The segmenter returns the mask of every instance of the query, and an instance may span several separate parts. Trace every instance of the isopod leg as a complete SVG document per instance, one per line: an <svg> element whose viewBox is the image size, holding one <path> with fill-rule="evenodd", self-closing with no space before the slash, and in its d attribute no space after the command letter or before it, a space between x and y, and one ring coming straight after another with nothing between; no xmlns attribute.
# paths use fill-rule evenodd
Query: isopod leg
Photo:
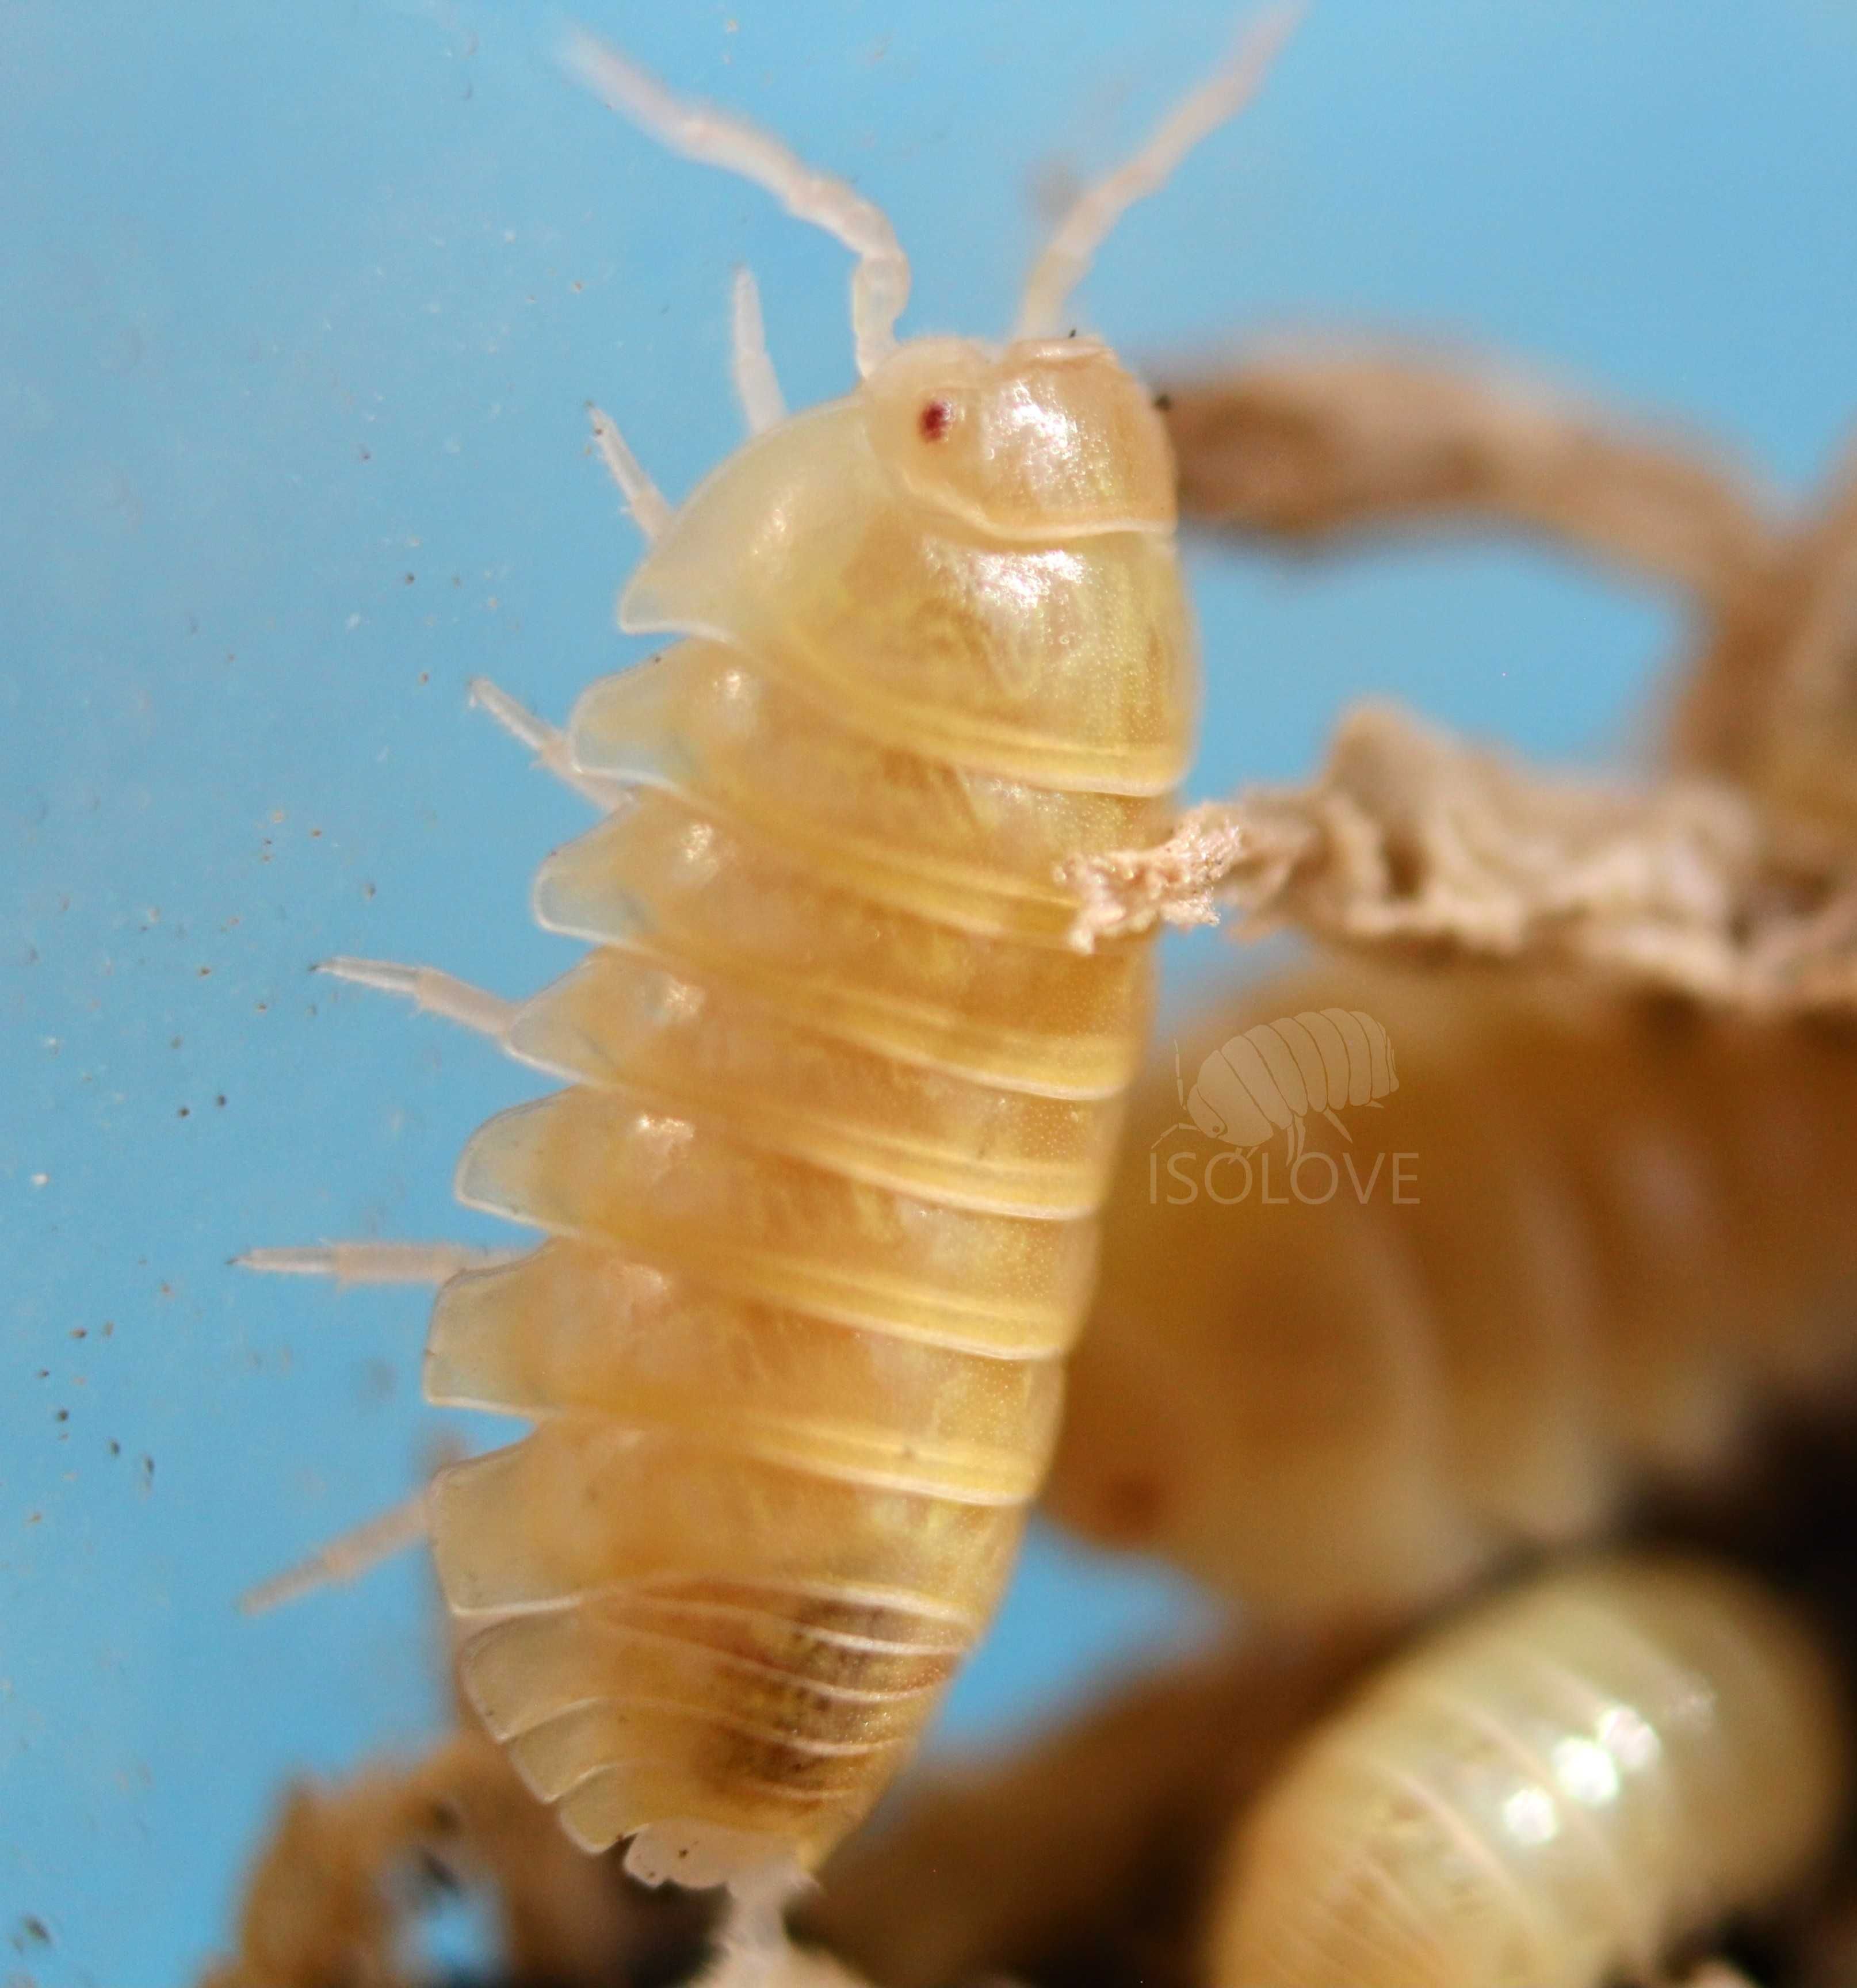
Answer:
<svg viewBox="0 0 1857 1988"><path fill-rule="evenodd" d="M609 810L617 801L618 789L614 783L581 771L576 765L567 733L540 718L489 678L472 678L468 686L471 702L487 712L496 723L533 753L537 764L602 809Z"/></svg>
<svg viewBox="0 0 1857 1988"><path fill-rule="evenodd" d="M568 67L613 107L676 153L737 174L768 190L796 216L834 235L859 258L852 282L852 316L858 371L866 377L895 349L895 323L907 300L910 282L908 262L887 217L846 181L808 166L772 135L715 106L681 100L614 49L582 32L572 33L563 52Z"/></svg>
<svg viewBox="0 0 1857 1988"><path fill-rule="evenodd" d="M1021 337L1056 336L1063 306L1120 216L1134 203L1162 187L1189 151L1203 138L1236 113L1253 96L1301 15L1300 4L1280 5L1248 24L1231 52L1209 78L1170 110L1137 152L1082 192L1058 225L1028 276L1015 336Z"/></svg>
<svg viewBox="0 0 1857 1988"><path fill-rule="evenodd" d="M603 411L590 403L588 411L596 445L605 465L624 496L628 510L648 541L655 539L671 519L671 507L632 452L615 423Z"/></svg>
<svg viewBox="0 0 1857 1988"><path fill-rule="evenodd" d="M326 1586L350 1584L384 1560L425 1540L429 1530L426 1491L423 1487L410 1498L331 1540L299 1563L247 1591L240 1598L241 1610L246 1614L265 1613Z"/></svg>
<svg viewBox="0 0 1857 1988"><path fill-rule="evenodd" d="M232 1259L238 1267L262 1273L330 1277L340 1286L414 1284L438 1286L465 1272L500 1267L516 1260L524 1251L481 1248L444 1242L425 1243L362 1241L253 1249Z"/></svg>
<svg viewBox="0 0 1857 1988"><path fill-rule="evenodd" d="M435 1014L499 1042L503 1040L519 1006L438 969L340 955L318 964L316 971L340 979L411 999L420 1012Z"/></svg>
<svg viewBox="0 0 1857 1988"><path fill-rule="evenodd" d="M785 401L767 349L758 288L751 271L744 265L735 271L732 314L732 370L737 395L751 434L759 434L776 425L786 415Z"/></svg>

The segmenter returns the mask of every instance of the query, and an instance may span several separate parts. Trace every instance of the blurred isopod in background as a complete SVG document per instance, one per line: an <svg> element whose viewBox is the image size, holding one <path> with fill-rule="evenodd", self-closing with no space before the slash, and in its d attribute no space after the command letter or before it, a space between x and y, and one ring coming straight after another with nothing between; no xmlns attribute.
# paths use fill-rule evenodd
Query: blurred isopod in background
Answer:
<svg viewBox="0 0 1857 1988"><path fill-rule="evenodd" d="M1654 1980L1676 1942L1783 1898L1828 1848L1848 1784L1848 1732L1827 1657L1795 1616L1742 1577L1696 1560L1625 1558L1555 1572L1468 1615L1392 1665L1314 1734L1240 1831L1213 1922L1207 1979L1230 1988L1322 1988L1368 1980L1382 1988L1583 1988L1618 1978Z"/></svg>
<svg viewBox="0 0 1857 1988"><path fill-rule="evenodd" d="M1094 1317L1075 1356L1047 1507L1104 1543L1160 1550L1274 1625L1409 1617L1514 1554L1595 1539L1652 1496L1694 1506L1717 1501L1773 1454L1791 1418L1820 1426L1847 1408L1857 1377L1857 1240L1848 1212L1857 1148L1857 1058L1845 1033L1682 1013L1548 976L1429 975L1359 961L1333 962L1230 996L1182 1025L1186 1061L1216 1069L1233 1043L1281 1040L1263 1016L1370 1011L1400 1047L1401 1084L1345 1149L1338 1178L1245 1192L1213 1152L1152 1150L1176 1121L1176 1073L1157 1056L1131 1095L1128 1139L1106 1210L1102 1270Z"/></svg>

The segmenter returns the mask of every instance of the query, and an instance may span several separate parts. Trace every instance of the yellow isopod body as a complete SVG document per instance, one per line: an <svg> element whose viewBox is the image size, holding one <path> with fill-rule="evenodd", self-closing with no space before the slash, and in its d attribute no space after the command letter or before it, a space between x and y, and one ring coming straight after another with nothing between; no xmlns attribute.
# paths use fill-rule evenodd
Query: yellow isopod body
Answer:
<svg viewBox="0 0 1857 1988"><path fill-rule="evenodd" d="M473 1701L525 1775L590 1848L655 1828L654 1868L695 1858L703 1875L783 1844L816 1861L880 1793L992 1608L1055 1435L1060 1366L1087 1303L1119 1092L1138 1063L1150 1000L1145 945L1072 951L1054 874L1067 841L1114 836L1136 808L1162 806L1190 751L1191 651L1172 543L1171 465L1148 396L1099 343L1032 340L993 354L946 341L902 348L852 396L761 434L707 481L662 529L623 598L622 620L685 637L643 669L589 691L568 736L578 769L630 782L604 823L543 866L537 915L600 949L513 1018L511 1047L578 1080L483 1128L460 1163L461 1197L551 1232L533 1256L453 1280L440 1295L428 1355L431 1395L538 1417L523 1443L446 1472L435 1489L433 1540ZM1032 406L1074 447L1087 487L1016 499L1003 408ZM994 437L969 468L947 445L974 431Z"/></svg>
<svg viewBox="0 0 1857 1988"><path fill-rule="evenodd" d="M1393 1661L1303 1743L1236 1832L1211 1927L1206 1980L1216 1988L1598 1988L1605 1980L1656 1980L1673 1944L1735 1914L1770 1907L1803 1878L1829 1844L1849 1783L1848 1726L1829 1661L1800 1621L1758 1587L1717 1566L1689 1560L1625 1557L1566 1567L1478 1608Z"/></svg>
<svg viewBox="0 0 1857 1988"><path fill-rule="evenodd" d="M1602 1537L1645 1495L1713 1498L1756 1453L1764 1418L1838 1398L1856 1371L1857 1046L1842 1033L1652 1007L1564 979L1419 972L1348 959L1246 988L1189 1021L1138 1082L1105 1219L1098 1294L1077 1356L1047 1502L1059 1518L1108 1543L1163 1553L1270 1622L1302 1625L1354 1616L1399 1620L1517 1554ZM1180 1120L1176 1073L1268 1018L1341 1007L1370 1014L1397 1056L1398 1087L1330 1131L1311 1113L1302 1151L1243 1153Z"/></svg>
<svg viewBox="0 0 1857 1988"><path fill-rule="evenodd" d="M546 1232L530 1254L459 1271L455 1253L386 1250L376 1273L440 1282L425 1370L428 1398L532 1417L526 1439L441 1472L425 1510L467 1694L528 1783L589 1851L629 1837L634 1873L766 1897L786 1871L815 1865L883 1792L993 1608L1055 1439L1065 1356L1087 1309L1123 1090L1139 1063L1151 1005L1152 948L1141 938L1078 952L1061 862L1162 833L1192 749L1196 666L1175 549L1174 463L1149 394L1098 340L1050 335L1061 300L1115 215L1248 94L1265 49L1255 39L1164 122L1142 154L1088 194L1032 273L1020 333L1000 348L943 337L895 343L908 265L878 210L733 118L679 103L621 58L582 36L571 59L594 87L677 149L756 178L859 252L852 295L861 383L847 397L784 418L748 288L737 288L737 376L756 434L675 510L665 503L602 416L600 441L651 545L621 600L621 626L676 638L650 663L589 690L563 735L485 694L607 816L542 868L536 915L596 949L560 982L515 1006L423 969L332 963L485 1030L572 1087L494 1118L471 1140L458 1170L461 1199ZM365 1249L262 1253L260 1266L368 1275Z"/></svg>

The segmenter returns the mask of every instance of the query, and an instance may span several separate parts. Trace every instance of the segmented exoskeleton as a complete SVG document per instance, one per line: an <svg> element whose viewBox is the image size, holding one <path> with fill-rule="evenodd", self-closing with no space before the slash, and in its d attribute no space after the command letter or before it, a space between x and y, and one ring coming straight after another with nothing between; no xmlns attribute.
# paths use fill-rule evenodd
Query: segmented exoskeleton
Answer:
<svg viewBox="0 0 1857 1988"><path fill-rule="evenodd" d="M1089 1299L1098 1206L1150 1004L1145 943L1075 951L1061 859L1154 839L1192 751L1192 654L1173 549L1173 464L1148 394L1096 340L1054 336L1056 311L1114 218L1249 92L1274 25L1172 114L1139 157L1085 196L1032 273L1020 335L1001 350L945 338L895 344L908 264L878 210L733 119L682 104L611 51L580 39L574 65L610 101L679 150L756 178L858 252L853 309L862 384L846 399L783 419L750 286L737 289L738 380L757 435L673 512L601 416L597 434L651 549L621 598L621 625L680 638L646 666L590 690L563 735L483 693L551 766L610 810L599 828L549 860L535 888L537 917L597 948L566 979L516 1006L425 969L333 963L479 1027L573 1086L486 1124L462 1158L460 1197L549 1233L533 1253L461 1272L456 1252L388 1250L377 1273L441 1280L425 1371L429 1397L533 1416L526 1440L442 1472L429 1499L430 1530L472 1701L529 1783L589 1849L630 1836L635 1872L703 1885L817 1861L881 1792L995 1602L1054 1439L1066 1354ZM369 1274L364 1249L262 1253L263 1267Z"/></svg>
<svg viewBox="0 0 1857 1988"><path fill-rule="evenodd" d="M1777 1902L1828 1850L1849 1782L1849 1726L1828 1661L1799 1621L1743 1578L1699 1561L1620 1559L1563 1569L1470 1613L1392 1662L1308 1738L1239 1828L1212 1925L1206 1980L1222 1988L1598 1988L1603 1981L1660 1980L1673 1942Z"/></svg>
<svg viewBox="0 0 1857 1988"><path fill-rule="evenodd" d="M1294 1620L1412 1611L1514 1550L1589 1538L1616 1521L1645 1489L1716 1494L1768 1410L1821 1402L1857 1377L1857 1046L1845 1032L1762 1023L1635 1002L1570 980L1415 973L1351 961L1246 990L1182 1033L1189 1059L1243 1032L1251 1017L1340 1005L1371 1012L1398 1046L1400 1087L1343 1143L1311 1141L1294 1171L1241 1167L1227 1148L1175 1127L1173 1059L1156 1057L1133 1095L1125 1155L1108 1207L1098 1303L1076 1357L1048 1500L1059 1516L1100 1537L1164 1552L1267 1617Z"/></svg>

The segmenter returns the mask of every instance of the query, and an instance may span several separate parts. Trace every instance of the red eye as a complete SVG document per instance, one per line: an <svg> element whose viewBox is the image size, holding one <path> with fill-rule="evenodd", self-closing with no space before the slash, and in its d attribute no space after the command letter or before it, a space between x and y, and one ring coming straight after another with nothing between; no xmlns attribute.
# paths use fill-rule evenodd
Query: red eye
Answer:
<svg viewBox="0 0 1857 1988"><path fill-rule="evenodd" d="M955 411L947 401L937 399L927 402L922 409L918 419L919 432L925 441L938 441L945 437L952 424Z"/></svg>

